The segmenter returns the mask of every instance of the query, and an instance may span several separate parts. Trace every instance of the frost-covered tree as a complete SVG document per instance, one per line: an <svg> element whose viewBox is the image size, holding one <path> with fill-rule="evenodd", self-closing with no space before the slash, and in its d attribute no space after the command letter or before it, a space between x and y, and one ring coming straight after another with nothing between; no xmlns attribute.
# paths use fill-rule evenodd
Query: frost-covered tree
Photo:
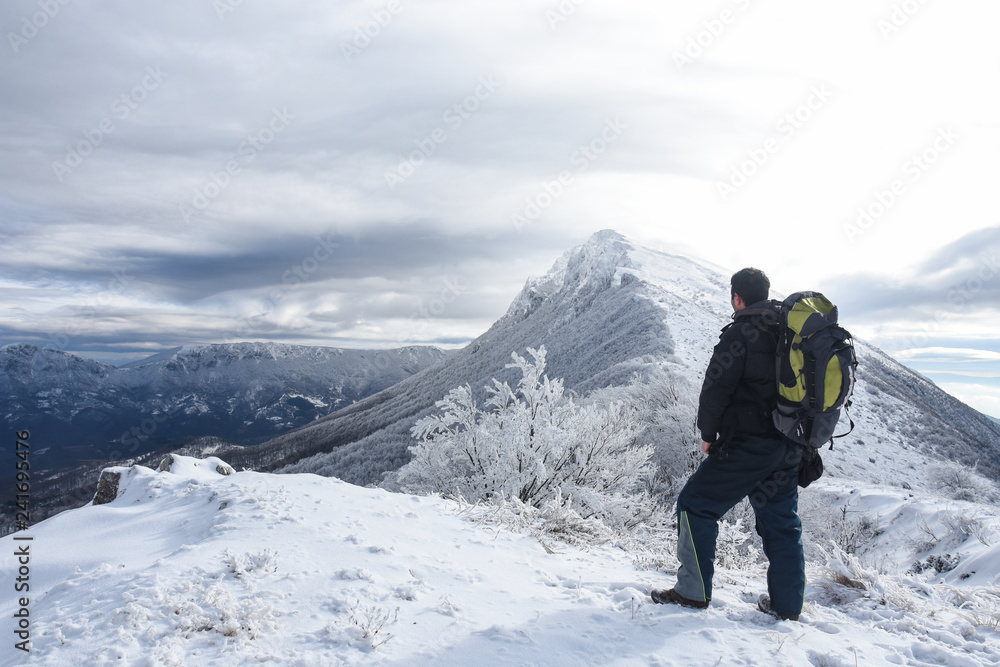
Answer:
<svg viewBox="0 0 1000 667"><path fill-rule="evenodd" d="M674 508L678 493L688 478L697 468L703 457L700 450L700 438L696 437L695 421L698 391L681 378L673 376L655 365L633 375L628 385L600 389L590 397L596 402L611 397L633 407L643 428L638 435L640 441L654 443L655 449L653 457L656 473L648 482L648 489L662 507Z"/></svg>
<svg viewBox="0 0 1000 667"><path fill-rule="evenodd" d="M996 498L997 490L995 486L978 474L978 464L966 466L954 461L944 461L929 470L927 477L932 486L942 493L949 494L953 499L975 502L991 502Z"/></svg>
<svg viewBox="0 0 1000 667"><path fill-rule="evenodd" d="M546 352L544 346L537 350L529 348L530 361L512 352L513 363L506 365L522 372L516 389L494 378L483 407L477 405L468 384L454 389L435 405L440 411L416 422L411 434L420 441L411 447L412 461L398 471L395 482L406 491L457 493L469 500L506 497L537 507L560 497L566 499L581 516L598 518L610 524L628 527L640 522L653 510L642 481L651 474L653 448L635 442L642 427L633 409L620 401L603 406L579 404L566 394L561 379L549 379L544 373Z"/></svg>

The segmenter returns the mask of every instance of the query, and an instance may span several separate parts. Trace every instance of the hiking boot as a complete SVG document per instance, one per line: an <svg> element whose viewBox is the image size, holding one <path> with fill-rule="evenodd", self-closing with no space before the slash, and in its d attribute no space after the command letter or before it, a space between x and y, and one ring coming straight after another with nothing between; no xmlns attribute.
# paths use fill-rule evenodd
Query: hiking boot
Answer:
<svg viewBox="0 0 1000 667"><path fill-rule="evenodd" d="M775 612L771 609L770 598L766 595L761 595L758 599L757 605L759 610L771 616L780 620L799 621L799 614L791 615L782 615Z"/></svg>
<svg viewBox="0 0 1000 667"><path fill-rule="evenodd" d="M704 601L692 600L681 595L672 588L668 590L662 589L654 589L651 593L651 597L654 602L660 604L676 604L687 607L699 609L703 609L709 607L709 601Z"/></svg>

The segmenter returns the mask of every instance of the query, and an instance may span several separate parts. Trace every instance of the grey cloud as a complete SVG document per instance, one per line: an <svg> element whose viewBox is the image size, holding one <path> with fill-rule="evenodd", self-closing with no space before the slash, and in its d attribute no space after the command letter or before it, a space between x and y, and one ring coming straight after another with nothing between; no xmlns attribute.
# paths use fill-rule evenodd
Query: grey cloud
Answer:
<svg viewBox="0 0 1000 667"><path fill-rule="evenodd" d="M929 318L939 311L951 312L990 311L997 310L1000 303L1000 228L989 228L968 234L938 250L911 275L888 278L872 274L856 274L829 280L831 292L839 295L838 304L842 313L849 312L859 315L881 318L906 317Z"/></svg>
<svg viewBox="0 0 1000 667"><path fill-rule="evenodd" d="M467 30L456 31L430 8L411 7L359 57L348 63L336 47L366 15L357 7L324 7L320 16L270 5L265 11L245 3L222 22L202 2L136 7L126 3L104 3L96 9L67 6L31 47L4 67L4 85L14 93L4 105L20 109L21 136L33 137L36 148L50 160L62 157L65 147L106 117L116 121L115 134L101 150L104 155L135 151L150 157L173 155L186 158L180 169L208 168L265 120L273 106L286 107L298 116L301 132L284 138L267 157L329 151L338 167L352 155L376 153L389 165L437 128L452 130L439 155L464 164L472 160L557 163L580 142L589 140L605 117L620 113L621 105L638 103L646 115L629 119L656 132L643 132L644 147L658 146L677 170L692 163L694 151L682 150L688 142L709 141L718 134L720 119L735 123L735 115L683 96L609 90L609 81L596 81L587 89L570 94L545 91L553 82L517 83L533 71L527 66L509 74L493 66L490 50L501 50L507 62L518 58L500 33L464 58L454 58ZM448 128L441 116L473 94L481 78L498 77L499 88L462 128ZM127 119L117 120L111 110L114 100L140 84L148 67L162 68L167 77ZM312 19L327 30L304 29ZM539 56L527 47L523 58ZM9 15L34 7L24 4ZM635 151L634 159L643 160L644 151ZM429 30L416 34L415 24Z"/></svg>
<svg viewBox="0 0 1000 667"><path fill-rule="evenodd" d="M125 271L140 282L175 287L172 296L187 301L226 291L331 280L382 277L395 280L442 273L447 265L473 261L497 262L524 253L526 240L531 251L543 255L561 251L566 241L539 234L482 236L473 234L457 235L439 229L431 222L412 222L404 224L381 224L360 232L342 233L334 230L311 235L292 231L271 236L255 231L245 233L237 227L230 233L218 232L209 248L200 244L197 236L190 237L191 252L159 251L147 244L138 245L144 230L137 228L118 245L110 244L87 250L85 262L40 269L18 263L18 248L26 253L29 246L44 242L44 231L33 229L10 230L7 247L15 251L0 258L0 268L23 280L91 283L100 285L115 269Z"/></svg>
<svg viewBox="0 0 1000 667"><path fill-rule="evenodd" d="M974 277L985 279L1000 278L1000 227L992 227L973 232L943 247L922 264L920 273L933 274L940 274L943 280L968 280Z"/></svg>
<svg viewBox="0 0 1000 667"><path fill-rule="evenodd" d="M71 343L94 351L214 341L229 335L240 318L264 312L258 331L283 341L349 330L354 323L413 318L440 299L440 284L449 276L463 276L471 287L440 316L484 327L501 314L528 274L544 271L565 248L590 234L592 221L548 227L544 218L516 234L510 219L530 192L572 168L573 151L597 138L609 117L629 126L589 173L685 174L708 182L774 124L767 110L724 102L727 87L745 91L772 74L703 61L698 74L675 72L667 45L633 34L644 16L582 12L554 33L538 3L411 2L350 60L342 50L381 3L357 1L240 4L222 15L206 0L147 3L106 0L99 3L69 2L17 52L0 43L0 237L4 244L0 277L20 289L7 313L42 313L33 327L31 317L8 316L4 340L43 338L71 326L80 313L68 305L108 290L118 271L131 277L112 304L86 320L95 327L77 330ZM996 242L993 235L948 247L905 284L856 276L843 281L841 308L866 317L921 316L958 283L976 247ZM237 155L240 172L185 225L180 209ZM445 132L413 176L393 192L383 175L425 144L436 129ZM276 108L294 116L277 137L244 161L239 152L244 141L267 127ZM485 77L497 86L458 127L446 120L448 111L473 96ZM37 0L11 0L0 5L0 24L13 27L38 10ZM80 146L90 154L61 181L52 165ZM970 307L996 301L993 283L980 289ZM336 248L318 250L317 237L333 236Z"/></svg>
<svg viewBox="0 0 1000 667"><path fill-rule="evenodd" d="M924 309L938 305L943 305L945 295L932 287L911 282L891 279L875 274L855 274L847 276L842 276L826 281L829 287L821 287L820 291L830 295L836 295L836 302L842 319L863 317L880 319L898 317L917 317Z"/></svg>
<svg viewBox="0 0 1000 667"><path fill-rule="evenodd" d="M437 318L470 321L469 337L478 334L503 312L524 279L523 273L505 273L504 267L538 254L548 260L562 250L564 241L538 234L508 235L491 239L470 235L458 237L444 234L425 221L401 225L384 225L354 234L325 233L320 235L288 234L272 237L234 236L229 248L210 253L187 254L127 248L107 249L107 266L91 255L87 264L65 269L5 270L23 280L56 285L91 285L91 296L82 306L65 306L7 327L0 342L31 342L73 350L105 353L117 346L123 349L146 349L151 343L168 346L265 336L277 340L322 339L363 322L383 319L432 321ZM304 310L293 330L280 322L287 310Z"/></svg>

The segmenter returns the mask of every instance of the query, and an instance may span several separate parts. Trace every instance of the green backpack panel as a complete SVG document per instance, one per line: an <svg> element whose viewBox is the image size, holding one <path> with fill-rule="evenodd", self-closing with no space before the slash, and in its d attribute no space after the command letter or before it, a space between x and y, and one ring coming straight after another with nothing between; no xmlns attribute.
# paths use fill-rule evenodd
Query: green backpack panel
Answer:
<svg viewBox="0 0 1000 667"><path fill-rule="evenodd" d="M849 407L854 385L857 362L851 334L837 324L837 307L819 292L807 292L791 294L782 302L777 359L778 401L773 416L775 426L789 438L800 444L818 448L850 432L833 436L841 411Z"/></svg>

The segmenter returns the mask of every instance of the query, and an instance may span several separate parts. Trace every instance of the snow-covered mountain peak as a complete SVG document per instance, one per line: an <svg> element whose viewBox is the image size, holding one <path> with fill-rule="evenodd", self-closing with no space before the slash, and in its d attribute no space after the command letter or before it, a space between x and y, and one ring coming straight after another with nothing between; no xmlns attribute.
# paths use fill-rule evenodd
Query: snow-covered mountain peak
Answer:
<svg viewBox="0 0 1000 667"><path fill-rule="evenodd" d="M36 378L43 377L61 377L65 381L67 376L76 379L84 377L106 377L115 367L90 359L86 359L58 350L38 347L32 344L16 343L0 347L0 366L6 375Z"/></svg>
<svg viewBox="0 0 1000 667"><path fill-rule="evenodd" d="M236 343L201 345L187 345L174 352L167 365L186 366L192 361L203 365L215 362L231 362L250 360L275 360L299 357L316 353L316 348L268 342L236 342ZM341 351L334 348L325 348L335 355Z"/></svg>
<svg viewBox="0 0 1000 667"><path fill-rule="evenodd" d="M586 243L567 250L544 276L529 279L508 310L506 318L517 320L528 316L544 301L554 298L591 298L595 293L637 280L643 281L658 291L667 291L720 318L728 318L728 270L705 261L649 247L613 230L602 230L592 235Z"/></svg>
<svg viewBox="0 0 1000 667"><path fill-rule="evenodd" d="M212 367L222 364L230 364L249 361L270 361L297 356L295 346L261 342L240 342L236 343L201 345L187 345L174 352L164 366L165 369L173 371L185 369L192 370L204 367ZM301 348L300 352L306 348Z"/></svg>
<svg viewBox="0 0 1000 667"><path fill-rule="evenodd" d="M529 278L524 287L509 308L506 317L516 319L524 318L536 309L540 303L558 294L573 295L593 293L621 283L620 270L633 266L629 253L635 248L628 239L619 233L611 230L603 230L592 235L587 243L572 248L563 253L544 276Z"/></svg>

